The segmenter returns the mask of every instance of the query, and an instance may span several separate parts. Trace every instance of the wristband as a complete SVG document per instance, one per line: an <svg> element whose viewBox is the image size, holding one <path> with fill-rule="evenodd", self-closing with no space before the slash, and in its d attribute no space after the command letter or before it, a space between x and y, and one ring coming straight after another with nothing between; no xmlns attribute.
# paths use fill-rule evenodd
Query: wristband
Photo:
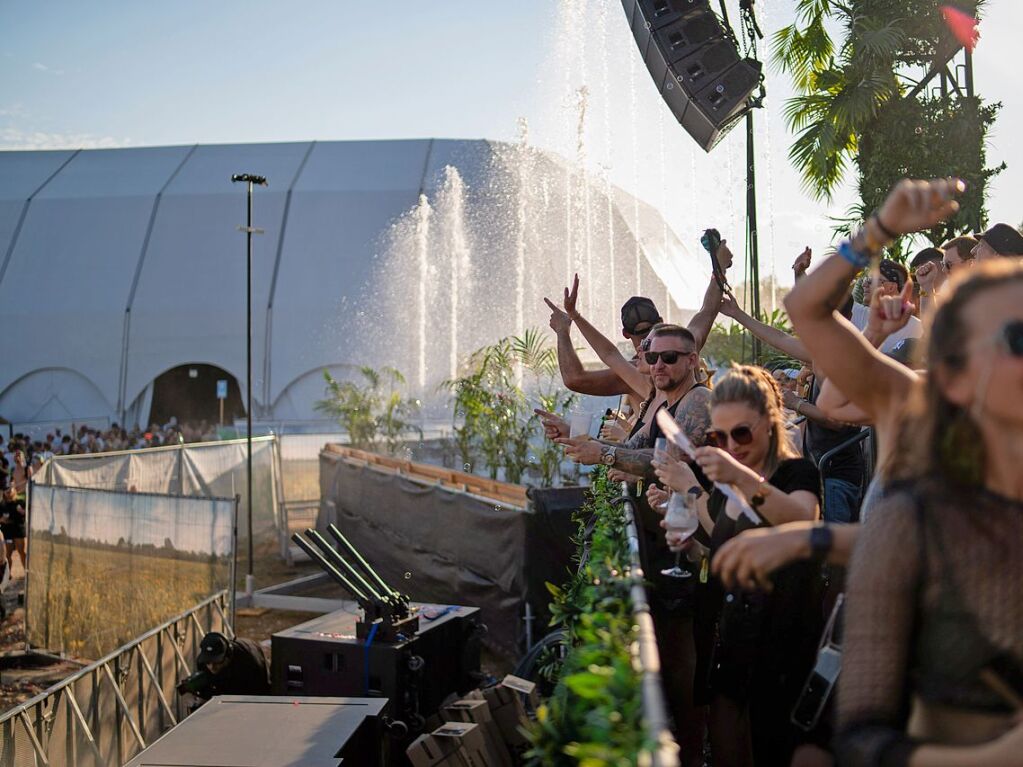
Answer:
<svg viewBox="0 0 1023 767"><path fill-rule="evenodd" d="M801 411L800 410L801 406L804 402L801 398L797 403L795 409L796 414L798 415L802 415Z"/></svg>
<svg viewBox="0 0 1023 767"><path fill-rule="evenodd" d="M871 217L874 221L881 232L887 236L891 240L897 240L901 236L893 232L887 227L883 223L880 218L879 213L875 211Z"/></svg>
<svg viewBox="0 0 1023 767"><path fill-rule="evenodd" d="M839 246L837 251L839 255L858 271L862 270L869 266L870 262L870 258L867 254L855 250L850 239L845 239Z"/></svg>
<svg viewBox="0 0 1023 767"><path fill-rule="evenodd" d="M810 540L811 560L819 563L825 561L833 546L833 534L831 529L826 523L822 523L810 529Z"/></svg>

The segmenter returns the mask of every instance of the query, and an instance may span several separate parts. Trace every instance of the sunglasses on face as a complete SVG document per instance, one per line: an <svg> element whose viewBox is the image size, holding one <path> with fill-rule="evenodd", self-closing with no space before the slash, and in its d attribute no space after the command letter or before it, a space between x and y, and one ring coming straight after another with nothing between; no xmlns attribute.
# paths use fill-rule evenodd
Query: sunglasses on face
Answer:
<svg viewBox="0 0 1023 767"><path fill-rule="evenodd" d="M1001 330L996 337L999 345L1007 354L1017 358L1023 357L1023 320L1015 320L1007 323Z"/></svg>
<svg viewBox="0 0 1023 767"><path fill-rule="evenodd" d="M660 358L667 365L674 365L682 356L686 356L694 352L684 352L676 350L667 350L658 352L644 351L644 359L649 366L654 366Z"/></svg>
<svg viewBox="0 0 1023 767"><path fill-rule="evenodd" d="M734 428L729 432L721 430L709 430L705 432L705 439L706 445L723 449L727 448L729 438L738 445L743 446L750 444L753 440L753 429L756 424L752 426L748 425L741 425Z"/></svg>

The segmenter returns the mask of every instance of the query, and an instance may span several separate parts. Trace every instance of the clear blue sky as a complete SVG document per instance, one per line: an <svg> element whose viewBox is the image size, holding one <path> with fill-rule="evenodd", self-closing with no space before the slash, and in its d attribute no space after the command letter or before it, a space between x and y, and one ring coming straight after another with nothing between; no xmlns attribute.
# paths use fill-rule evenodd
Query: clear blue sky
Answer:
<svg viewBox="0 0 1023 767"><path fill-rule="evenodd" d="M413 137L515 138L519 116L529 118L531 141L571 154L574 150L576 116L570 95L582 83L591 88L586 133L588 162L665 212L678 233L689 243L704 226L716 223L741 242L743 139L738 130L707 157L668 118L644 70L635 70L634 49L618 0L518 0L504 3L457 0L366 2L313 0L302 3L265 2L12 2L0 2L0 149ZM759 117L758 145L764 261L786 279L791 258L807 243L823 248L830 236L827 213L841 214L850 197L845 192L830 206L806 198L786 157L788 140L780 110L790 91L786 78L769 71L767 120ZM989 206L993 219L1019 224L1023 217L1023 142L1013 141L1023 128L1023 104L1019 104L1018 32L1023 26L1023 5L1013 0L990 0L976 57L976 84L983 97L1005 103L993 136L988 160L1010 164L993 186ZM791 20L793 0L762 0L756 4L768 35Z"/></svg>

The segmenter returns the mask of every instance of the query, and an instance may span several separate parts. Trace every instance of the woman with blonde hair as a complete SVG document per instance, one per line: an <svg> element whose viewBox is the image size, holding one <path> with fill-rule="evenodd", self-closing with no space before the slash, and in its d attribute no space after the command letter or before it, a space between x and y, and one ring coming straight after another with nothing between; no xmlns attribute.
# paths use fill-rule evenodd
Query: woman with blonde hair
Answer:
<svg viewBox="0 0 1023 767"><path fill-rule="evenodd" d="M788 718L813 662L822 618L816 569L811 563L798 563L776 573L771 592L726 591L714 582L697 620L705 635L700 653L705 682L698 690L711 705L710 739L715 767L789 764L800 737ZM688 464L672 460L654 463L659 477L671 490L694 495L712 554L727 541L747 529L818 518L820 502L820 477L813 463L800 457L790 443L785 426L781 393L770 373L755 366L735 366L718 381L711 396L711 426L706 435L707 446L696 449L694 459L710 480L731 486L748 500L761 522L738 515L719 489L705 496ZM755 581L740 580L742 588L755 588Z"/></svg>

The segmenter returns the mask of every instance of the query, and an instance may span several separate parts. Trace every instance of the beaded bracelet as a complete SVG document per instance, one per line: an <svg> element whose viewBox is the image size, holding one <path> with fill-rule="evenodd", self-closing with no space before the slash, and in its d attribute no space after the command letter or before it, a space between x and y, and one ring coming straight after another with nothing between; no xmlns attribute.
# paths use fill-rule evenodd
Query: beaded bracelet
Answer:
<svg viewBox="0 0 1023 767"><path fill-rule="evenodd" d="M845 239L840 244L837 251L839 255L858 271L866 268L870 263L870 256L866 253L857 250L853 247L851 239Z"/></svg>

